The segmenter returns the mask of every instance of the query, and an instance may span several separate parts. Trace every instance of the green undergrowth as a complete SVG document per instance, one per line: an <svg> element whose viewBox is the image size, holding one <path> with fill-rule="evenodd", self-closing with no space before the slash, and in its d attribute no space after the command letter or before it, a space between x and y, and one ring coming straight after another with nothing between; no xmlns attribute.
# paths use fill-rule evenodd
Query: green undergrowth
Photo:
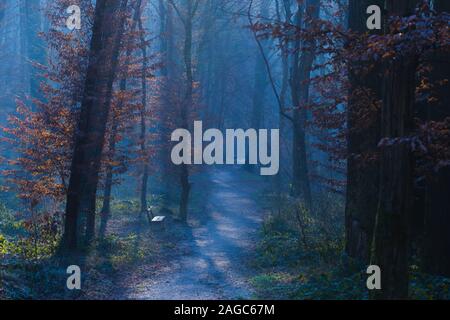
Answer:
<svg viewBox="0 0 450 320"><path fill-rule="evenodd" d="M40 224L30 228L26 221L21 219L13 212L4 206L0 206L0 298L5 299L73 299L96 298L100 299L110 297L115 287L114 276L141 264L153 264L156 260L161 248L161 243L151 230L146 217L139 218L139 201L133 200L113 200L111 204L112 217L109 222L111 229L104 238L95 240L89 247L70 255L56 255L61 236L61 228L57 231L47 228L47 224L39 220ZM66 270L68 266L73 264L80 266L82 273L82 291L71 291L66 288L67 275ZM149 198L149 204L155 207L156 214L161 209L158 198L153 196Z"/></svg>
<svg viewBox="0 0 450 320"><path fill-rule="evenodd" d="M300 203L289 197L273 200L272 211L263 224L260 241L256 250L255 257L251 263L258 273L251 280L256 292L256 298L263 299L300 299L351 300L368 299L366 265L346 256L344 252L344 210L342 202L338 197L328 195L315 201L321 205L311 213ZM419 267L412 265L410 276L410 298L423 300L442 299L450 299L450 278L428 275L421 272Z"/></svg>

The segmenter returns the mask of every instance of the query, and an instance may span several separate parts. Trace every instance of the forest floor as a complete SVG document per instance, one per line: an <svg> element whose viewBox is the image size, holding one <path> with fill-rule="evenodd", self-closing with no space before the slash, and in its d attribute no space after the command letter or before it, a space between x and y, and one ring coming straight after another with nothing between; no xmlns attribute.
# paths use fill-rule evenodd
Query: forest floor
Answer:
<svg viewBox="0 0 450 320"><path fill-rule="evenodd" d="M115 199L112 204L112 214L106 238L97 240L86 252L66 257L51 257L38 260L10 259L0 260L0 299L187 299L367 299L365 267L360 262L349 259L343 252L342 202L324 199L320 202L322 219L314 219L309 216L298 216L295 208L285 204L280 210L275 210L269 180L236 167L207 168L192 176L192 188L188 224L178 221L170 211L176 212L176 203L166 209L154 194L150 202L154 207L157 214L160 208L168 216L167 227L164 231L153 231L144 217L139 218L139 201L133 200ZM450 299L450 279L430 276L414 270L411 276L411 299ZM73 264L80 266L82 273L82 290L68 290L66 286L67 275L66 268ZM17 224L12 215L0 210L4 216L0 221L7 221L0 228L3 233ZM308 220L308 225L300 229L297 223L298 218Z"/></svg>
<svg viewBox="0 0 450 320"><path fill-rule="evenodd" d="M179 221L173 212L177 212L176 203L166 208L155 194L150 201L156 214L167 215L166 229L157 231L151 228L145 217L138 217L139 202L135 200L115 199L112 203L112 216L109 222L106 238L96 240L89 249L69 256L49 256L38 260L19 258L5 260L0 267L0 298L9 299L220 299L251 299L257 296L251 281L259 272L252 263L257 257L257 247L260 242L262 225L267 213L264 194L268 191L268 180L239 167L209 167L191 176L192 186L187 224ZM81 268L81 290L67 290L67 266L76 264ZM5 232L17 224L11 212L3 210L4 220L10 222L0 230Z"/></svg>
<svg viewBox="0 0 450 320"><path fill-rule="evenodd" d="M257 198L262 192L265 184L262 178L235 167L229 168L209 168L207 172L194 177L192 193L196 199L192 207L187 226L170 219L166 231L154 236L163 248L157 263L141 264L130 270L121 273L111 298L116 299L228 299L251 298L255 295L249 282L254 273L249 263L254 255L264 213L263 208Z"/></svg>

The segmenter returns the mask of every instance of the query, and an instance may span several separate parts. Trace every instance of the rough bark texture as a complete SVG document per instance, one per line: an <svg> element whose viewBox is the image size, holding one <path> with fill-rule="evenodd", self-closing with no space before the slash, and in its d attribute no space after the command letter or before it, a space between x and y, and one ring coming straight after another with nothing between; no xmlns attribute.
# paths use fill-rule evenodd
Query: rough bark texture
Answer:
<svg viewBox="0 0 450 320"><path fill-rule="evenodd" d="M406 299L408 295L408 266L410 243L410 234L409 230L414 198L413 183L414 171L412 151L408 142L398 142L382 148L379 202L377 211L371 264L378 265L381 269L381 290L375 290L371 292L372 297L378 299ZM415 57L400 57L387 66L384 80L382 113L381 120L381 136L387 138L408 138L413 133L414 125L414 117L416 74L417 63ZM390 15L406 15L411 13L415 6L416 1L404 0L400 1L388 0L385 5Z"/></svg>
<svg viewBox="0 0 450 320"><path fill-rule="evenodd" d="M86 217L85 239L88 244L95 235L95 207L97 187L102 152L112 93L112 89L118 58L125 19L125 15L120 15L120 12L124 12L127 4L127 0L98 0L96 4L92 38L90 48L90 55L80 115L77 125L66 208L65 227L63 239L63 248L71 250L76 249L79 244L79 236L78 231L84 227L80 223L82 218Z"/></svg>
<svg viewBox="0 0 450 320"><path fill-rule="evenodd" d="M350 66L350 80L351 84L347 114L348 131L347 138L347 148L348 152L347 165L347 183L345 219L346 227L346 251L349 256L368 262L370 255L370 251L378 199L379 177L378 172L379 160L365 161L363 156L369 153L375 154L380 138L380 118L379 111L374 112L373 118L376 120L370 124L361 126L360 120L361 104L360 97L356 95L357 91L364 90L370 97L372 105L370 109L374 108L381 96L381 78L379 74L379 68L375 68L364 74L360 72L357 75L354 69L362 66ZM350 0L349 5L349 27L352 31L362 33L367 32L365 9L370 5L376 4L383 8L383 0Z"/></svg>
<svg viewBox="0 0 450 320"><path fill-rule="evenodd" d="M423 247L421 251L424 271L428 273L445 276L450 276L450 233L448 229L450 222L450 168L447 166L434 173L426 182L425 191L420 189L421 195L425 194L424 204L425 208L422 218L423 224ZM450 93L447 87L443 86L438 86L435 93L439 100L438 104L433 106L425 105L420 115L422 119L434 121L442 121L446 118L450 117ZM450 62L446 54L437 52L431 59L432 70L430 78L431 83L445 79L450 80ZM444 11L450 13L450 1L444 0L434 2L434 9L439 13Z"/></svg>

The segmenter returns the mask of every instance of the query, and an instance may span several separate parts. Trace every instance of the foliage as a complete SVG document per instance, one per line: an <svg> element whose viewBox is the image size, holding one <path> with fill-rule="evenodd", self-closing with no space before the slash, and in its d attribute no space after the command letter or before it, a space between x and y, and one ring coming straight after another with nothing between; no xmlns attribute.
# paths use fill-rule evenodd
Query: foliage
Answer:
<svg viewBox="0 0 450 320"><path fill-rule="evenodd" d="M365 288L365 278L363 273L355 273L345 277L337 275L334 269L336 267L331 267L330 270L323 270L318 272L308 269L301 273L273 273L263 274L255 277L251 280L258 292L257 298L272 299L296 299L303 300L307 299L322 300L341 300L367 299L367 293L361 288Z"/></svg>
<svg viewBox="0 0 450 320"><path fill-rule="evenodd" d="M99 240L97 250L101 251L103 255L107 256L112 267L112 268L117 269L124 265L130 265L152 256L154 249L151 244L149 244L140 241L139 235L135 233L132 233L126 236L120 237L116 235L108 235L103 239Z"/></svg>
<svg viewBox="0 0 450 320"><path fill-rule="evenodd" d="M262 253L261 259L272 264L276 265L276 262L284 261L291 265L295 265L302 261L318 261L329 262L339 257L343 249L343 223L341 218L343 215L343 210L341 202L333 195L325 195L330 199L322 199L318 202L323 207L315 209L316 213L312 214L304 207L302 203L294 199L287 197L282 201L282 207L270 215L263 225L262 238L259 249Z"/></svg>
<svg viewBox="0 0 450 320"><path fill-rule="evenodd" d="M344 236L343 232L344 228L342 219L343 213L343 200L334 193L325 193L317 198L318 207L311 213L305 209L302 203L287 196L283 197L279 209L270 215L263 225L262 235L253 264L260 269L261 273L251 279L257 291L257 298L280 299L360 299L366 297L366 293L360 288L365 288L364 277L361 265L345 256L343 250Z"/></svg>
<svg viewBox="0 0 450 320"><path fill-rule="evenodd" d="M410 297L414 299L425 300L450 300L450 278L445 278L445 277L426 274L414 270L411 272L410 287Z"/></svg>
<svg viewBox="0 0 450 320"><path fill-rule="evenodd" d="M10 244L8 240L1 234L0 235L0 258L1 258L6 255L9 251Z"/></svg>

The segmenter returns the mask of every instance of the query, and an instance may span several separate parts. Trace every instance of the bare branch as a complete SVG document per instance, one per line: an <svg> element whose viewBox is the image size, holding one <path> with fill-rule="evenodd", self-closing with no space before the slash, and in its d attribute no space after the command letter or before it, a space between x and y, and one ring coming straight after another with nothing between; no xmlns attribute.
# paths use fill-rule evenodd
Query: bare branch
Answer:
<svg viewBox="0 0 450 320"><path fill-rule="evenodd" d="M252 31L260 52L265 64L271 85L273 91L277 101L279 107L279 111L281 115L292 122L295 120L283 110L283 106L278 92L276 88L274 80L272 74L270 64L265 54L264 49L259 38L258 37L256 32L252 27L251 29ZM253 4L253 0L250 0L250 2L248 10L248 18L251 28L254 24L252 18L251 11Z"/></svg>
<svg viewBox="0 0 450 320"><path fill-rule="evenodd" d="M199 6L200 0L196 0L194 4L193 9L191 13L191 17L192 19L195 15Z"/></svg>
<svg viewBox="0 0 450 320"><path fill-rule="evenodd" d="M172 6L176 12L183 24L184 25L186 25L186 23L185 19L176 5L174 1L175 0L168 0L169 2Z"/></svg>

